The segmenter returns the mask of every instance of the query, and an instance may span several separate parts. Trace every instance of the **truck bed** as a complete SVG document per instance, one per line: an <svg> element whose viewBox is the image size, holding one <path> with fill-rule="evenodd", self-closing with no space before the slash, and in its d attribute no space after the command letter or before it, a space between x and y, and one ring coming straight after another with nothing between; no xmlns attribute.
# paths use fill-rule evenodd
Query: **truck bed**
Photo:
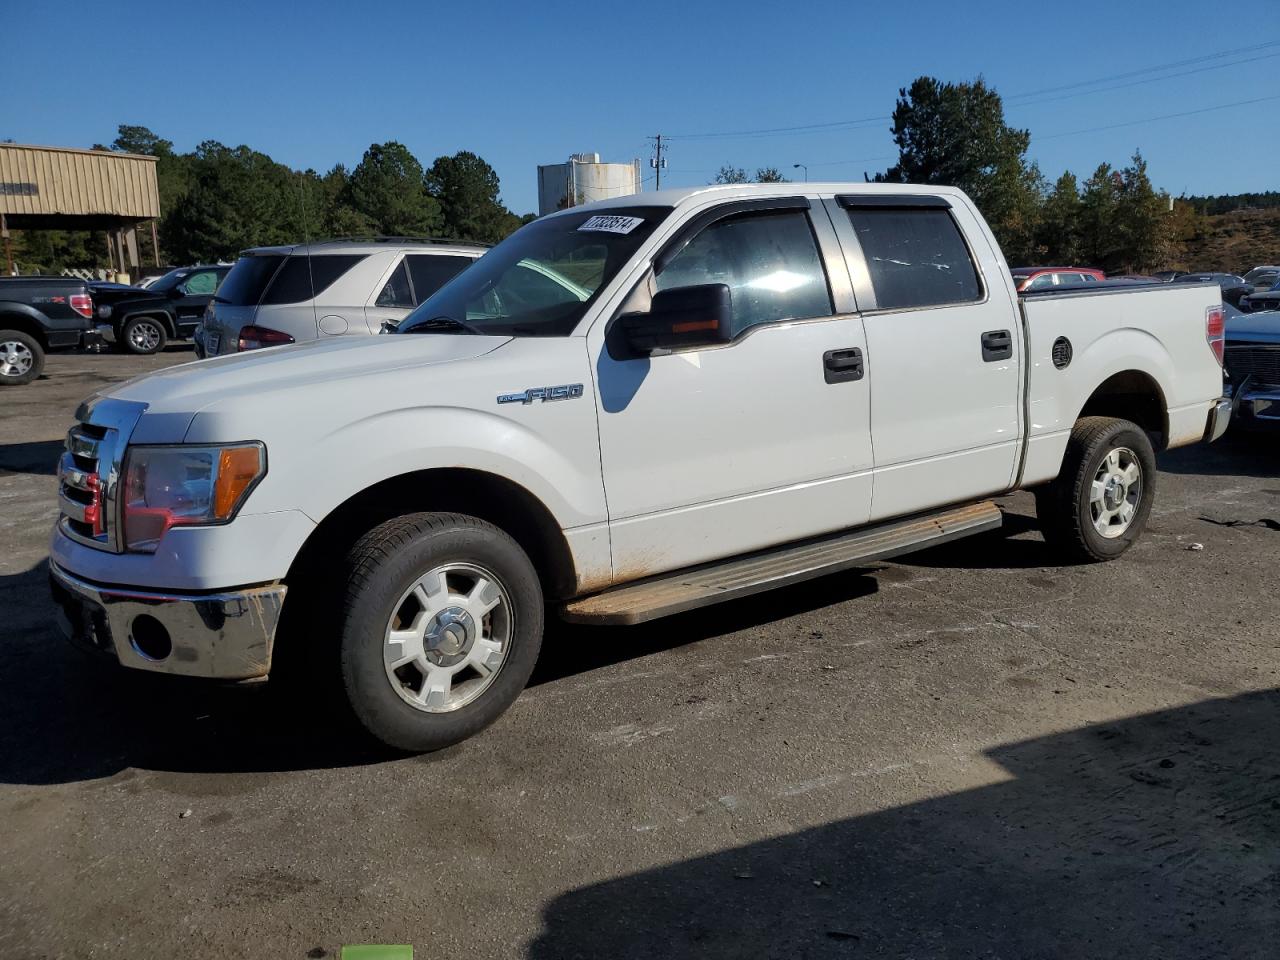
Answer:
<svg viewBox="0 0 1280 960"><path fill-rule="evenodd" d="M1050 480L1057 474L1071 427L1099 385L1116 377L1131 382L1136 393L1141 386L1156 388L1168 413L1160 439L1165 448L1197 442L1204 436L1208 402L1222 394L1223 374L1206 339L1206 312L1221 305L1221 291L1216 284L1159 285L1140 284L1025 293L1018 298L1027 348L1025 409L1027 439L1020 486ZM1054 346L1060 344L1055 364Z"/></svg>

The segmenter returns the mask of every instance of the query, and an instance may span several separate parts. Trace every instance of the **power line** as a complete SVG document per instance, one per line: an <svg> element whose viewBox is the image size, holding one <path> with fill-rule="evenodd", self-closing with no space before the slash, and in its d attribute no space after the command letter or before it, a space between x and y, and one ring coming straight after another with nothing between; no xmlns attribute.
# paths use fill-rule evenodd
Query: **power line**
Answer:
<svg viewBox="0 0 1280 960"><path fill-rule="evenodd" d="M1245 47L1240 47L1188 59L1161 64L1109 76L1036 90L1010 96L1006 100L1035 97L1047 93L1051 93L1140 76L1150 73L1208 62L1224 56L1235 56L1280 46L1280 39Z"/></svg>
<svg viewBox="0 0 1280 960"><path fill-rule="evenodd" d="M1032 98L1070 90L1079 91L1065 96L1046 99L1038 102L1050 102L1054 100L1087 95L1144 83L1173 79L1206 71L1240 65L1280 55L1272 54L1203 67L1096 90L1083 90L1083 88L1175 69L1179 67L1194 66L1226 56L1237 56L1280 46L1280 40L1277 40L1147 67L1123 73L1011 95L1003 98L1004 102L1027 101L1013 105L1030 107ZM748 139L752 138L825 132L840 129L848 129L891 120L891 115L760 129L667 135L664 139L688 141L734 138Z"/></svg>
<svg viewBox="0 0 1280 960"><path fill-rule="evenodd" d="M1035 139L1044 140L1104 131L1164 120L1178 118L1271 101L1280 100L1280 94L1248 100L1216 105L1199 109L1169 114L1072 131L1042 136Z"/></svg>
<svg viewBox="0 0 1280 960"><path fill-rule="evenodd" d="M1011 105L1015 109L1121 89L1146 84L1175 79L1204 72L1216 70L1273 58L1280 57L1280 51L1251 58L1218 64L1213 64L1193 69L1165 75L1134 80L1090 90L1081 91L1019 102Z"/></svg>

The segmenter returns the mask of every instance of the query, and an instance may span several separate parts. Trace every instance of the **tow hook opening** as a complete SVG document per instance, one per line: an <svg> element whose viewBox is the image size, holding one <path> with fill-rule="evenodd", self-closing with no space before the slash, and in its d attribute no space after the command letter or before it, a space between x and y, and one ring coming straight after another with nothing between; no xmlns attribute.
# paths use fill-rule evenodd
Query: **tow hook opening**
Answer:
<svg viewBox="0 0 1280 960"><path fill-rule="evenodd" d="M172 651L172 640L166 627L156 618L148 614L140 614L134 618L130 625L130 641L135 651L145 658L152 661L161 661L167 658Z"/></svg>

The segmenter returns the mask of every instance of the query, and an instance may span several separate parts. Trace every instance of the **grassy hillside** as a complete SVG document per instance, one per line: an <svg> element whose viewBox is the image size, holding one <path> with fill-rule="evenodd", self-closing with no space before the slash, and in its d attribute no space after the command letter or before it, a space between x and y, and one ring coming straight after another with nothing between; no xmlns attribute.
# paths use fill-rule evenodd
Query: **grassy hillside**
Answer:
<svg viewBox="0 0 1280 960"><path fill-rule="evenodd" d="M1241 274L1259 264L1274 264L1280 262L1280 206L1264 209L1239 210L1197 218L1197 224L1181 245L1181 252L1170 261L1170 268L1223 271Z"/></svg>

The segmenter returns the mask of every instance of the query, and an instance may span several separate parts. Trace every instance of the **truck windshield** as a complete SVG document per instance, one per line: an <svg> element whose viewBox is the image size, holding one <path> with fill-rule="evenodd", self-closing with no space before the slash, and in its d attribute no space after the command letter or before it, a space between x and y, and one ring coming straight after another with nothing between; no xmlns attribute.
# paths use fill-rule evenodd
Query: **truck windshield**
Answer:
<svg viewBox="0 0 1280 960"><path fill-rule="evenodd" d="M572 332L596 297L670 211L670 207L638 206L554 216L529 223L497 246L423 302L399 326L397 333L472 333L529 336L567 336Z"/></svg>

